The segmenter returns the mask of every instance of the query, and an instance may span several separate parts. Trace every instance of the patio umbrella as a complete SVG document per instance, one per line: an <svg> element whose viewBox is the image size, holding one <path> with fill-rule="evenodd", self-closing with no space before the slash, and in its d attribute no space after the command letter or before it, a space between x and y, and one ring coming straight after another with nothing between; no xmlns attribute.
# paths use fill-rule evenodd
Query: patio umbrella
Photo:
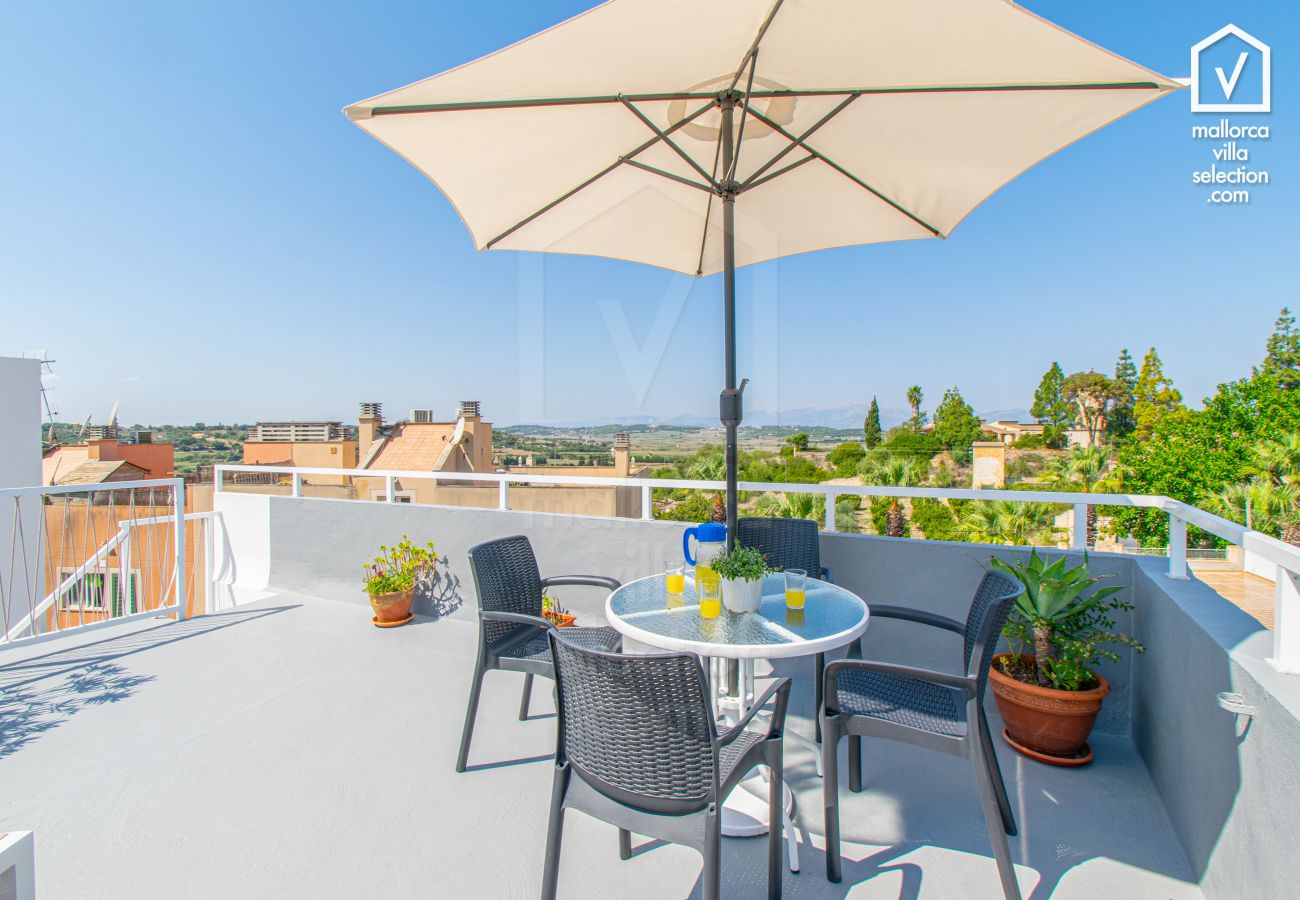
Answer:
<svg viewBox="0 0 1300 900"><path fill-rule="evenodd" d="M947 236L982 200L1048 155L1181 86L1003 0L614 0L484 58L346 107L348 118L420 169L448 196L480 249L524 250L614 257L699 276L723 273L725 385L719 406L726 439L728 524L736 519L736 433L742 418L742 385L737 385L735 342L735 268L778 257L838 246Z"/></svg>

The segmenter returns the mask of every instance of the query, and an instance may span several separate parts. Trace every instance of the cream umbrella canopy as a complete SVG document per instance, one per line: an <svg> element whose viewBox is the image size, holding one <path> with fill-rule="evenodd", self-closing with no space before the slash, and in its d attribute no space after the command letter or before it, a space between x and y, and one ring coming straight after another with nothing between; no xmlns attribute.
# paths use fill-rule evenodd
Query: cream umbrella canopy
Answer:
<svg viewBox="0 0 1300 900"><path fill-rule="evenodd" d="M736 516L736 430L743 415L734 359L735 268L773 258L839 246L946 236L995 190L1060 149L1183 85L1105 50L1007 1L993 0L613 0L482 59L346 107L348 118L424 172L451 200L479 248L610 256L698 276L724 273L725 381L719 412L727 433L728 523Z"/></svg>

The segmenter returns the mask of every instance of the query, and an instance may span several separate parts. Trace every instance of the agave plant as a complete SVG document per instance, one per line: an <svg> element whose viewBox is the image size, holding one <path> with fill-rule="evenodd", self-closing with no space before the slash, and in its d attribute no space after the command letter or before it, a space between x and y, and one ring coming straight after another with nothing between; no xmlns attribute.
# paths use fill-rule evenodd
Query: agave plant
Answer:
<svg viewBox="0 0 1300 900"><path fill-rule="evenodd" d="M1118 654L1107 646L1113 644L1132 647L1140 652L1144 649L1129 636L1114 631L1115 624L1110 615L1117 609L1131 609L1133 604L1112 598L1123 589L1117 585L1089 591L1105 576L1091 575L1086 554L1082 563L1068 568L1065 555L1053 561L1033 550L1027 561L1010 563L996 558L991 559L991 567L1018 580L1025 588L1004 631L1014 650L1032 643L1036 680L1040 686L1079 691L1094 680L1089 668L1103 659L1119 660Z"/></svg>

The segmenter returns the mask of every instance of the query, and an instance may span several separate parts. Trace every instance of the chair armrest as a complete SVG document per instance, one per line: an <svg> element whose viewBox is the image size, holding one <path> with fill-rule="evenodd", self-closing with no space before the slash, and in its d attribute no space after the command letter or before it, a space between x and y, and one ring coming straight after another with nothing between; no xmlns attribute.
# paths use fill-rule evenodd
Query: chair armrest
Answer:
<svg viewBox="0 0 1300 900"><path fill-rule="evenodd" d="M820 580L834 584L832 569L830 567L822 566L820 572Z"/></svg>
<svg viewBox="0 0 1300 900"><path fill-rule="evenodd" d="M736 738L762 709L775 697L776 702L767 731L768 736L783 731L791 682L789 677L781 677L769 686L751 707L748 713L734 726L719 736L719 746L727 745Z"/></svg>
<svg viewBox="0 0 1300 900"><path fill-rule="evenodd" d="M555 627L554 623L540 616L500 611L480 610L479 615L481 621L491 621L530 625L546 629Z"/></svg>
<svg viewBox="0 0 1300 900"><path fill-rule="evenodd" d="M611 591L621 588L621 582L614 578L592 575L563 575L541 579L542 587L548 587L558 585L567 585L603 587Z"/></svg>
<svg viewBox="0 0 1300 900"><path fill-rule="evenodd" d="M838 674L841 670L850 669L909 678L939 685L961 691L968 700L977 696L977 679L966 676L902 665L882 662L845 659L833 662L826 666L824 677L824 689L825 705L830 709L837 695L836 684Z"/></svg>
<svg viewBox="0 0 1300 900"><path fill-rule="evenodd" d="M870 604L869 608L871 617L890 618L904 620L939 628L959 634L964 634L965 624L940 615L906 607Z"/></svg>

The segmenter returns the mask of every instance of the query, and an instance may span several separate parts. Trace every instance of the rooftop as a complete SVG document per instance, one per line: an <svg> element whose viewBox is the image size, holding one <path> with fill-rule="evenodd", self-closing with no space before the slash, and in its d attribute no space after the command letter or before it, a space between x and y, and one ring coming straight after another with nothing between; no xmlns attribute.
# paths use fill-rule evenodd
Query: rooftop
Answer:
<svg viewBox="0 0 1300 900"><path fill-rule="evenodd" d="M539 886L555 729L548 690L536 690L532 720L516 721L519 676L488 677L469 772L452 771L475 642L473 623L421 617L413 626L389 632L368 627L366 606L280 592L255 604L177 623L148 620L8 651L0 668L4 736L0 756L6 799L0 827L35 830L41 897L418 896L471 897L536 897ZM909 749L880 743L867 753L866 790L844 800L845 882L831 886L822 874L820 785L810 752L790 744L787 770L802 814L802 873L785 875L787 897L997 897L1000 891L975 792L962 761L928 754L922 766ZM1023 835L1012 843L1026 897L1201 897L1145 766L1128 738L1103 734L1096 742L1099 759L1086 776L1029 762L998 747ZM561 896L643 898L691 896L700 870L697 854L677 846L644 845L629 862L619 861L613 828L572 814L566 836ZM764 840L724 840L724 880L730 897L753 896L763 883ZM808 734L811 697L797 690L792 727ZM812 672L804 659L793 672L801 689Z"/></svg>

